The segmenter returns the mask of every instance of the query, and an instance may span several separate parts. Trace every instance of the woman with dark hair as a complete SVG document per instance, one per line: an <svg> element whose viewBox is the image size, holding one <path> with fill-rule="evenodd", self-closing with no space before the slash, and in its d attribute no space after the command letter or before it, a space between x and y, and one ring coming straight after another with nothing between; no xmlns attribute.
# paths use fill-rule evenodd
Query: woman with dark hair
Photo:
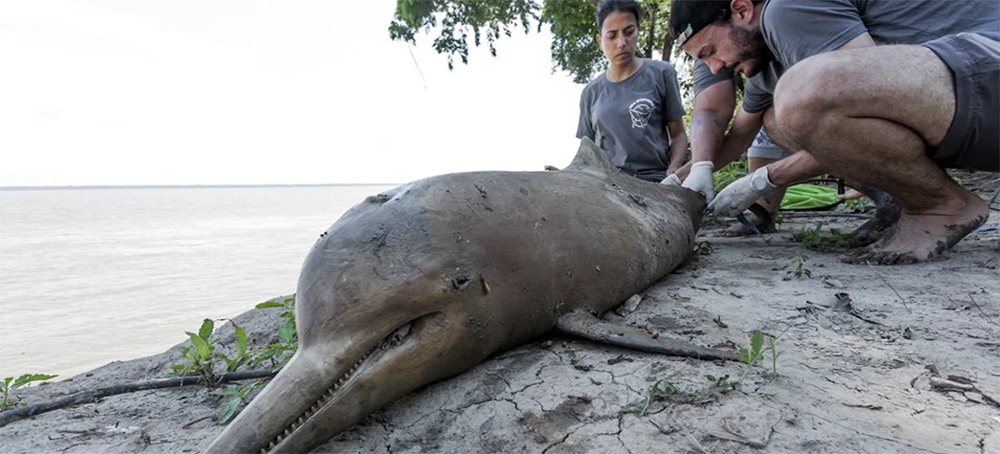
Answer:
<svg viewBox="0 0 1000 454"><path fill-rule="evenodd" d="M674 68L667 62L641 58L637 54L637 44L640 28L640 7L635 0L604 0L597 6L596 17L599 32L595 39L610 63L608 69L588 84L582 92L577 138L588 137L606 151L614 164L624 172L647 181L660 182L683 165L688 142L683 123L684 112Z"/></svg>

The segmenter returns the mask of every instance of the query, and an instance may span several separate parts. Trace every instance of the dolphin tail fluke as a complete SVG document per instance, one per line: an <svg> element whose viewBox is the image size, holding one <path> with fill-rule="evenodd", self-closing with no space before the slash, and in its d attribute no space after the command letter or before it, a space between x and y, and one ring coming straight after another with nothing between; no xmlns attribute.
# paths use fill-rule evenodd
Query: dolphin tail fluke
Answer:
<svg viewBox="0 0 1000 454"><path fill-rule="evenodd" d="M573 311L560 316L557 322L556 328L565 333L602 343L648 352L710 360L720 359L735 361L739 360L739 355L735 352L699 346L685 341L659 336L655 338L650 333L634 327L612 323L600 320L588 313L580 311Z"/></svg>

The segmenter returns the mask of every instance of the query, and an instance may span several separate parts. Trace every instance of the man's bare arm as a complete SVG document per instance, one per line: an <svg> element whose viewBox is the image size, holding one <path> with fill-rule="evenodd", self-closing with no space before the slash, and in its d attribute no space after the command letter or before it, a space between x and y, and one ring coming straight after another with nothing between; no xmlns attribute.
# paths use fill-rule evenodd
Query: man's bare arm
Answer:
<svg viewBox="0 0 1000 454"><path fill-rule="evenodd" d="M734 111L736 101L734 80L728 79L714 84L705 89L695 97L691 126L692 150L692 162L705 161L714 161Z"/></svg>
<svg viewBox="0 0 1000 454"><path fill-rule="evenodd" d="M749 113L740 108L730 130L726 135L719 151L713 160L715 169L720 169L726 165L740 158L745 151L751 146L754 138L759 131L763 124L763 113Z"/></svg>
<svg viewBox="0 0 1000 454"><path fill-rule="evenodd" d="M816 177L826 173L823 167L808 151L803 150L768 165L768 176L771 183L777 186L786 186Z"/></svg>

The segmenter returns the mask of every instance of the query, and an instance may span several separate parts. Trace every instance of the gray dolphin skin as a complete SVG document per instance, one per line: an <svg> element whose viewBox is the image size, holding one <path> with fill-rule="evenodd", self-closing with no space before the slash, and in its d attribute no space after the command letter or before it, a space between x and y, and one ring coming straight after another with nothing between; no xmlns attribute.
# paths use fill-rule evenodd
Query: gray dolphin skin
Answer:
<svg viewBox="0 0 1000 454"><path fill-rule="evenodd" d="M593 316L607 311L658 280L689 258L705 204L704 198L686 188L650 183L620 173L594 143L585 138L572 164L560 172L474 172L442 175L410 183L368 198L345 214L318 239L305 261L299 278L295 311L300 347L289 363L208 448L207 453L308 452L399 397L424 386L469 370L492 354L523 344L556 327L601 323ZM734 359L733 353L682 344L678 353L707 358ZM591 337L613 342L624 335L607 329Z"/></svg>

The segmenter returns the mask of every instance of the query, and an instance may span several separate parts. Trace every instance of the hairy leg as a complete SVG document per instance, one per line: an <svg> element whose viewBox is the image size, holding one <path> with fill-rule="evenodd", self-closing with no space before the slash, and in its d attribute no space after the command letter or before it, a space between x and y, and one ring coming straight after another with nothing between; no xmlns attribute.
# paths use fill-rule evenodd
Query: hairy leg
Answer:
<svg viewBox="0 0 1000 454"><path fill-rule="evenodd" d="M893 264L926 261L939 256L986 220L988 207L985 202L953 182L941 168L927 156L926 149L941 142L954 117L955 101L950 70L930 50L920 46L893 45L829 52L802 61L784 75L775 92L776 121L782 138L796 149L808 149L826 169L865 185L876 186L890 194L901 206L899 221L879 241L843 259L853 263Z"/></svg>

